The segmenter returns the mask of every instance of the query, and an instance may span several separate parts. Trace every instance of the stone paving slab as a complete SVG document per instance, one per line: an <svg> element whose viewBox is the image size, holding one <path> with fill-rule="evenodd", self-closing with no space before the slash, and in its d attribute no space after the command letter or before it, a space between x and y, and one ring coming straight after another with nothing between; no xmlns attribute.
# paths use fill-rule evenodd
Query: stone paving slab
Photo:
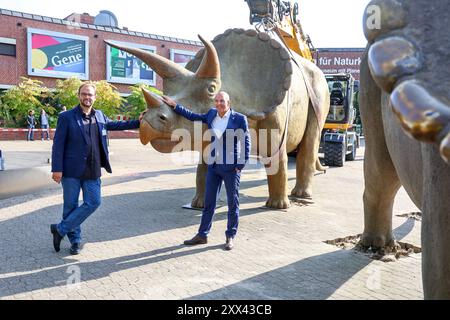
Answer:
<svg viewBox="0 0 450 320"><path fill-rule="evenodd" d="M386 263L369 259L367 255L351 250L342 250L323 241L361 233L363 229L362 196L363 191L362 148L358 152L357 160L346 164L344 168L333 168L315 177L314 203L306 206L294 205L288 210L270 210L263 207L268 194L264 170L255 164L243 172L241 186L241 217L235 249L229 252L223 249L226 225L226 206L219 208L215 216L208 244L194 247L183 246L182 242L196 233L202 212L180 208L194 196L195 170L195 154L187 152L175 160L169 155L160 154L148 146L143 146L136 140L111 140L113 175L103 175L102 205L83 225L84 250L77 256L70 256L68 240L63 240L61 252L55 253L52 247L49 225L58 221L62 212L62 189L57 186L31 194L0 200L0 299L201 299L408 299L423 299L421 276L421 254ZM0 146L8 160L20 167L39 166L51 149L51 143L43 142L30 143L25 141L9 142L2 141ZM420 246L420 221L394 216L399 214L418 211L402 188L395 202L393 224L397 238ZM292 189L295 182L295 160L291 159L289 165L289 184Z"/></svg>

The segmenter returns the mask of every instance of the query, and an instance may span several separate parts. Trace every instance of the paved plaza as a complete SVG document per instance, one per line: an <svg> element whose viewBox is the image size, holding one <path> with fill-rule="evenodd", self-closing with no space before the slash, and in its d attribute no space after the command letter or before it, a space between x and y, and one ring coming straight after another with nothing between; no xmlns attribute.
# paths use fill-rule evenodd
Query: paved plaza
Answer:
<svg viewBox="0 0 450 320"><path fill-rule="evenodd" d="M113 174L103 174L102 206L82 225L84 248L80 255L70 256L68 240L64 239L59 253L54 252L49 225L58 222L62 214L62 191L59 185L52 183L35 192L0 200L0 299L286 299L423 299L420 253L391 262L372 260L366 254L352 250L344 250L323 241L356 235L363 231L363 149L359 149L357 159L345 164L345 168L330 168L326 174L317 174L314 183L314 204L294 204L287 210L271 210L264 207L268 192L264 169L254 164L243 171L240 193L241 199L240 222L234 250L228 252L223 249L227 217L226 204L217 210L208 244L191 247L182 245L183 241L195 235L200 221L201 211L182 209L183 205L189 203L195 192L195 153L186 152L176 158L169 154L160 154L149 146L142 146L137 139L110 141L111 159ZM49 165L52 141L0 141L7 170ZM420 246L421 221L397 216L401 214L418 211L402 188L397 197L394 208L393 228L397 240ZM289 164L289 185L291 190L295 183L295 159L291 158ZM222 189L221 199L225 201L225 193Z"/></svg>

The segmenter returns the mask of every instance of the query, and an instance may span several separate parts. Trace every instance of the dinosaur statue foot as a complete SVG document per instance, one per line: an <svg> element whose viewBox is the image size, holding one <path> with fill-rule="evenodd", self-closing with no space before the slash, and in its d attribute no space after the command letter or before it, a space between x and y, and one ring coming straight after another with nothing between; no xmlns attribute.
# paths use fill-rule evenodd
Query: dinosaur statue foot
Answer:
<svg viewBox="0 0 450 320"><path fill-rule="evenodd" d="M266 203L266 207L270 208L279 209L286 209L290 207L290 201L287 196L285 197L278 198L270 197L269 198Z"/></svg>
<svg viewBox="0 0 450 320"><path fill-rule="evenodd" d="M203 195L201 196L196 195L192 200L191 202L191 206L194 208L204 208L204 197Z"/></svg>
<svg viewBox="0 0 450 320"><path fill-rule="evenodd" d="M385 235L378 234L373 234L363 233L360 243L361 246L367 248L371 247L375 249L379 249L386 248L395 247L396 243L394 238L393 238L392 234L387 236Z"/></svg>
<svg viewBox="0 0 450 320"><path fill-rule="evenodd" d="M312 192L311 190L296 186L292 191L291 194L291 196L298 198L305 199L312 199Z"/></svg>

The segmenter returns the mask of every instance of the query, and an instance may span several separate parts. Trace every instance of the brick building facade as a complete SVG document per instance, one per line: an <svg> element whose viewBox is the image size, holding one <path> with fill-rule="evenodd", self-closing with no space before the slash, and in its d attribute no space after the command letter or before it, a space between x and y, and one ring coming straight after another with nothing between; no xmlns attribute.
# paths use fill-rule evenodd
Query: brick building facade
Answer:
<svg viewBox="0 0 450 320"><path fill-rule="evenodd" d="M94 81L107 79L106 74L106 53L107 47L104 40L109 40L125 42L140 45L150 46L160 55L170 59L172 51L176 50L180 52L195 53L203 47L202 42L140 32L130 31L126 28L110 27L93 24L94 17L85 14L72 14L63 19L54 18L0 9L0 89L6 89L20 82L20 77L24 76L42 81L48 88L54 88L58 78L30 75L28 63L28 51L32 50L28 43L29 39L28 32L34 29L76 36L86 37L88 45L88 72L87 79ZM129 92L129 84L114 83L110 81L121 93L125 94ZM156 75L155 87L162 91L162 79Z"/></svg>

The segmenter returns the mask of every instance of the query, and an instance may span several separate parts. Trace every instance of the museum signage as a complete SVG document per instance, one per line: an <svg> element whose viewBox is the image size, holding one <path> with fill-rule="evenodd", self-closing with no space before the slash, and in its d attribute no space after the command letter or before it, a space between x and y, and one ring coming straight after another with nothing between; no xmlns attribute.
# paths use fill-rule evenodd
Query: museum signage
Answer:
<svg viewBox="0 0 450 320"><path fill-rule="evenodd" d="M77 77L82 80L87 80L89 77L89 37L37 29L27 28L27 49L28 75L35 76L61 78Z"/></svg>

